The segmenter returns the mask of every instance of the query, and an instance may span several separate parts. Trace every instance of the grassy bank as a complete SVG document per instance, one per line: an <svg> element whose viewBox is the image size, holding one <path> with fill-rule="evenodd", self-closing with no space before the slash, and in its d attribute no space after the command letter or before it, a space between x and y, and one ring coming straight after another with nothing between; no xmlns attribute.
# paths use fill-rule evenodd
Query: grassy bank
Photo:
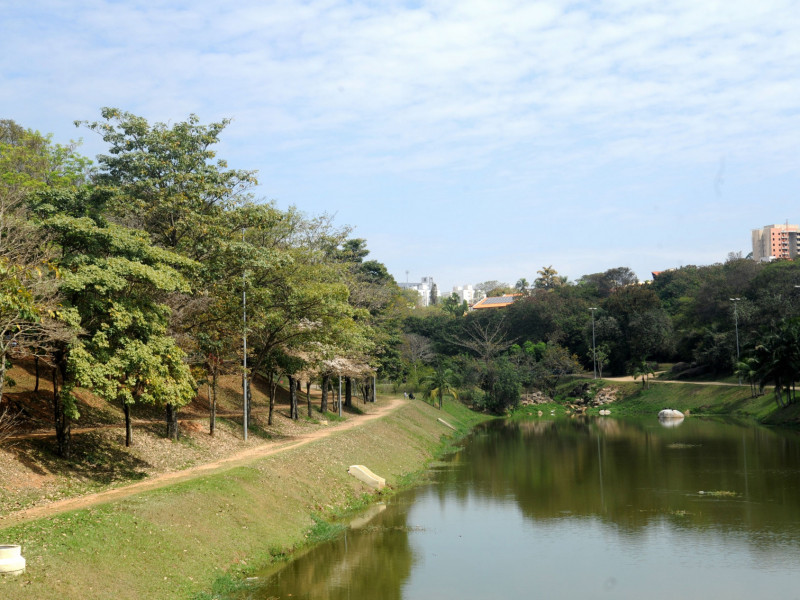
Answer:
<svg viewBox="0 0 800 600"><path fill-rule="evenodd" d="M362 502L367 489L346 473L350 464L364 464L386 479L389 486L395 488L439 453L452 438L466 432L483 417L451 402L441 412L417 400L378 420L221 473L198 478L103 505L0 529L1 543L20 543L29 568L22 577L0 579L0 598L61 598L198 598L222 578L236 578L307 545L312 540L325 535L327 521ZM436 421L441 416L458 429L454 431Z"/></svg>
<svg viewBox="0 0 800 600"><path fill-rule="evenodd" d="M628 415L657 414L662 408L672 408L691 415L728 416L753 419L766 424L775 425L796 426L800 425L800 404L781 409L776 405L772 391L768 390L764 395L753 398L748 384L738 386L728 385L711 385L695 383L670 383L653 381L646 390L638 383L616 383L610 384L620 389L620 399L605 408L611 409L613 415L621 416ZM594 408L589 413L596 413L600 408Z"/></svg>
<svg viewBox="0 0 800 600"><path fill-rule="evenodd" d="M671 408L695 416L727 416L755 420L765 425L800 428L800 403L784 408L777 407L772 389L767 389L763 395L753 398L748 384L735 385L735 379L731 382L683 382L651 380L645 389L639 381L599 380L592 386L615 391L616 400L609 404L586 409L586 414L597 415L601 409L610 409L612 416L630 416L655 415L664 408ZM565 378L556 392L560 400L538 405L521 406L510 416L514 419L547 418L569 416L581 410L582 406L569 396L577 385L587 382L584 377Z"/></svg>

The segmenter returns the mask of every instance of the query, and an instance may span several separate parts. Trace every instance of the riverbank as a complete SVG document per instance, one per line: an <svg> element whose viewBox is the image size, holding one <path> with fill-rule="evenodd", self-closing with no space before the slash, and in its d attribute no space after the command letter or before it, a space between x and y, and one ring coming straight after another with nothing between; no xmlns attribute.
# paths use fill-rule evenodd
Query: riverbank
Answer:
<svg viewBox="0 0 800 600"><path fill-rule="evenodd" d="M205 475L89 508L25 522L0 529L2 543L21 543L29 568L22 577L0 579L0 596L11 599L123 598L194 598L210 590L216 580L243 577L253 569L299 550L326 527L326 522L362 503L369 490L346 473L350 464L364 464L387 480L389 489L402 487L410 474L420 471L453 437L467 433L476 423L486 418L452 402L441 412L420 401L401 402L401 406L380 418L300 446L210 475ZM458 430L454 431L437 421L441 416Z"/></svg>
<svg viewBox="0 0 800 600"><path fill-rule="evenodd" d="M646 389L639 383L616 381L606 381L606 387L616 387L619 391L619 399L612 404L589 410L589 414L597 413L601 407L612 411L612 415L622 416L629 415L657 414L662 408L673 408L685 413L697 416L727 416L755 420L763 424L773 426L800 427L800 403L782 408L777 406L772 389L767 389L763 395L753 397L749 386L746 382L740 386L724 382L687 382L651 380Z"/></svg>
<svg viewBox="0 0 800 600"><path fill-rule="evenodd" d="M649 380L647 389L631 378L617 378L599 379L591 385L595 393L602 389L604 393L615 398L611 403L595 406L587 405L584 400L578 401L569 394L578 384L585 383L585 376L566 380L559 386L560 401L520 406L511 416L515 419L548 418L568 416L581 413L597 416L602 408L611 411L611 416L654 416L664 408L674 408L688 415L701 416L721 416L752 420L768 426L779 427L800 428L800 403L784 407L779 407L770 388L763 394L753 398L749 384L738 385L727 382L689 382L666 380Z"/></svg>

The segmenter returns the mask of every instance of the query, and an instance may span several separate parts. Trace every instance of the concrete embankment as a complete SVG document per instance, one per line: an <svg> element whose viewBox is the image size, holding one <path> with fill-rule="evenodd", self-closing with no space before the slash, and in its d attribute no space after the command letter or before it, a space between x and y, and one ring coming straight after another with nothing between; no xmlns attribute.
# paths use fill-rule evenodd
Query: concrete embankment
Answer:
<svg viewBox="0 0 800 600"><path fill-rule="evenodd" d="M441 412L419 401L410 401L382 418L234 468L83 509L29 521L0 530L0 542L20 544L28 562L26 574L12 578L0 578L0 597L8 599L127 598L191 598L209 590L216 579L227 574L235 577L268 563L277 555L288 554L306 544L316 518L327 519L363 502L363 494L374 492L347 473L350 465L362 464L386 479L389 489L399 487L407 474L417 472L443 448L443 439L466 432L483 417L453 404ZM442 416L459 431L455 432L436 420Z"/></svg>

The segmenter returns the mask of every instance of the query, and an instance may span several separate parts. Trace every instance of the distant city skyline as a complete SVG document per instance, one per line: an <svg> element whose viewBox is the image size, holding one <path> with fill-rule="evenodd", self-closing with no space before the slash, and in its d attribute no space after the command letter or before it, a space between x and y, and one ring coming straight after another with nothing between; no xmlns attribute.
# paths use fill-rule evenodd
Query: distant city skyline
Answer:
<svg viewBox="0 0 800 600"><path fill-rule="evenodd" d="M340 0L242 0L233 6L204 0L149 3L103 0L87 3L30 2L4 2L0 38L0 117L53 135L57 143L83 137L81 152L90 157L107 150L98 136L72 121L100 119L100 107L112 105L154 121L176 123L195 113L203 123L232 118L216 152L233 168L259 170L256 198L317 215L326 212L367 242L371 258L383 262L398 281L432 275L444 292L455 286L495 279L514 284L518 278L535 279L537 270L549 265L570 279L624 265L646 281L652 271L724 261L729 252L750 253L752 228L794 220L800 191L800 10L789 0L707 2L602 0L589 3L494 1L345 2Z"/></svg>

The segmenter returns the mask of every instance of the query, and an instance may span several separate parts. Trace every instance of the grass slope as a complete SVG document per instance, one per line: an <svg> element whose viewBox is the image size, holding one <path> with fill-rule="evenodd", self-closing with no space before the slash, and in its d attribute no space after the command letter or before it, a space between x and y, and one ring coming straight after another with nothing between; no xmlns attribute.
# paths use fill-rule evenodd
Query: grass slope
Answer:
<svg viewBox="0 0 800 600"><path fill-rule="evenodd" d="M784 408L778 408L772 392L768 391L763 395L753 398L748 384L740 386L722 385L706 385L695 383L666 383L657 381L651 381L647 389L643 389L641 384L615 382L611 385L619 389L619 399L612 404L606 406L615 416L653 414L665 408L677 409L686 414L698 416L728 416L754 419L768 425L793 426L800 426L800 405L794 405ZM590 414L598 412L599 408L588 410Z"/></svg>

